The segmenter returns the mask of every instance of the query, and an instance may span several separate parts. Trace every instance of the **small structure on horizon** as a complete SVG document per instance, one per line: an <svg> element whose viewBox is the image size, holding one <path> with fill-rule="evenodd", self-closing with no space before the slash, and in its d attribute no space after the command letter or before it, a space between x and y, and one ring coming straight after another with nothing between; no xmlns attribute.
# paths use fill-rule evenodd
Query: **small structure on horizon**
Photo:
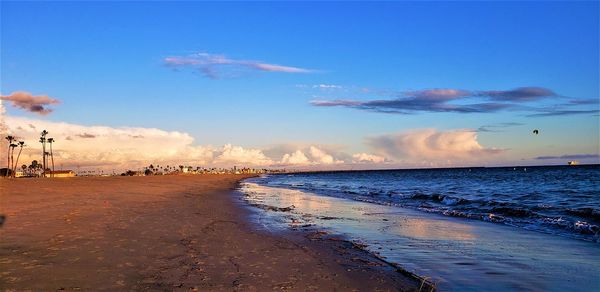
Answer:
<svg viewBox="0 0 600 292"><path fill-rule="evenodd" d="M48 177L62 178L71 177L75 177L76 175L76 173L74 171L70 170L59 170L51 171L53 170L49 170L43 173Z"/></svg>

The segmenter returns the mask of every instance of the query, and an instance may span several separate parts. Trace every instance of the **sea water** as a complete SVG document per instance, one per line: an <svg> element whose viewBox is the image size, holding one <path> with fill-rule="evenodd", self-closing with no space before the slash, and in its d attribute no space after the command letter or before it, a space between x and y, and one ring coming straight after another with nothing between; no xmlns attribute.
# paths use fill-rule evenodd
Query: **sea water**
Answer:
<svg viewBox="0 0 600 292"><path fill-rule="evenodd" d="M305 173L272 175L246 180L241 188L249 204L262 207L255 217L265 228L309 227L322 229L345 235L350 239L367 245L369 251L412 272L431 278L440 289L460 291L469 290L600 291L600 166L577 166L573 167L528 167L366 171Z"/></svg>

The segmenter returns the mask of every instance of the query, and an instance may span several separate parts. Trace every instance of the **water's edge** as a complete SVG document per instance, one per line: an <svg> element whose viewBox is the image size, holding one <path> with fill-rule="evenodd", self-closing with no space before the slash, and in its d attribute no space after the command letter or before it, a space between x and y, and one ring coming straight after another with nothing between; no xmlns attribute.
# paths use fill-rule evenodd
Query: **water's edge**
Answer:
<svg viewBox="0 0 600 292"><path fill-rule="evenodd" d="M278 174L258 178L255 182L261 185L277 188L297 190L320 195L354 200L360 202L405 208L452 217L489 222L570 238L600 243L600 188L600 168L595 165L576 168L542 167L531 169L524 175L511 168L482 169L474 170L467 169L368 171ZM438 177L431 177L434 173Z"/></svg>
<svg viewBox="0 0 600 292"><path fill-rule="evenodd" d="M270 234L281 234L285 235L286 231L302 234L300 235L311 240L320 240L323 242L331 241L327 244L334 246L331 242L344 243L363 254L365 258L364 262L369 262L372 258L386 265L401 275L419 283L418 291L438 291L437 285L430 277L410 271L404 267L387 259L379 254L368 249L368 245L359 241L350 239L347 235L334 232L326 228L320 228L313 224L296 226L288 226L285 230L269 228L267 224L260 223L257 217L263 212L273 211L278 212L287 212L291 211L284 208L278 208L274 206L270 206L254 204L248 201L245 192L241 189L243 183L256 177L252 177L241 180L233 191L233 197L238 200L237 205L241 208L248 209L251 223L250 227L261 232L266 232Z"/></svg>

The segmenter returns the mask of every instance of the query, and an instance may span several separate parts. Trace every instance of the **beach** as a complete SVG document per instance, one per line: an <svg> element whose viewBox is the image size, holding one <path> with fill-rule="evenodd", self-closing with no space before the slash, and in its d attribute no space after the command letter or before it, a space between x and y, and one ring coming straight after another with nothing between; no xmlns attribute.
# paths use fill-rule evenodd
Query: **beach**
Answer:
<svg viewBox="0 0 600 292"><path fill-rule="evenodd" d="M418 279L400 271L340 237L323 235L317 232L291 232L268 233L254 227L248 217L249 210L242 205L234 192L240 180L249 177L244 175L176 175L170 176L122 177L81 177L58 179L3 179L0 183L0 213L7 217L0 231L0 290L242 290L246 291L267 290L418 290L420 283Z"/></svg>

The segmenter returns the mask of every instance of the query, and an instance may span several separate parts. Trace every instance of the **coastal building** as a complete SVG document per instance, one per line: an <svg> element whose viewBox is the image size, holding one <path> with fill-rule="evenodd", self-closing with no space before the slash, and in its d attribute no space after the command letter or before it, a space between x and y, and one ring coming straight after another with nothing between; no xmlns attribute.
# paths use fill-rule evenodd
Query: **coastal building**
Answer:
<svg viewBox="0 0 600 292"><path fill-rule="evenodd" d="M53 171L46 171L45 174L46 177L64 178L69 177L75 177L76 175L74 171L70 170L57 170Z"/></svg>

